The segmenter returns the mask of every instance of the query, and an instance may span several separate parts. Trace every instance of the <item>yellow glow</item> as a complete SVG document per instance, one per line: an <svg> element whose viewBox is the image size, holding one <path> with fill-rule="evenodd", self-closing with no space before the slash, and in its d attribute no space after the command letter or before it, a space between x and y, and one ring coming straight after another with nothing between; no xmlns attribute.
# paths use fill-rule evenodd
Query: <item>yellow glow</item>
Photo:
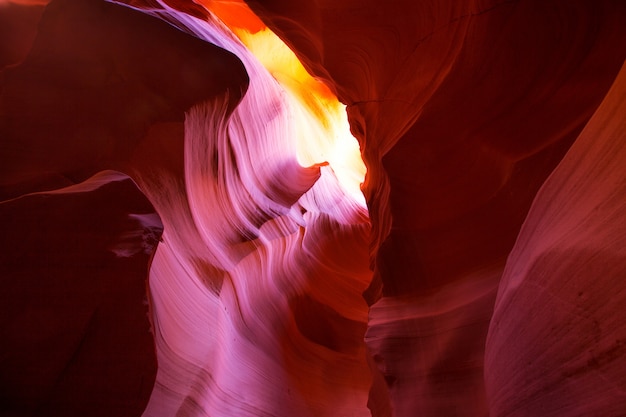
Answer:
<svg viewBox="0 0 626 417"><path fill-rule="evenodd" d="M292 51L268 28L252 13L242 0L202 0L202 4L226 24L287 92L288 98L294 105L299 131L297 139L298 162L305 167L318 163L328 162L343 188L359 202L366 205L360 186L364 179L366 169L361 157L357 140L351 135L344 105L340 102L325 84L310 75Z"/></svg>

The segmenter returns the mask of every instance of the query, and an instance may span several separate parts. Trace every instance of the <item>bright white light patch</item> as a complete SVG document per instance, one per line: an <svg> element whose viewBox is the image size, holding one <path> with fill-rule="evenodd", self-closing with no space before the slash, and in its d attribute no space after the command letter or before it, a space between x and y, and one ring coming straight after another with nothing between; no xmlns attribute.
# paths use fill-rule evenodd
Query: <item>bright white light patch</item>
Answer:
<svg viewBox="0 0 626 417"><path fill-rule="evenodd" d="M272 32L267 28L252 34L245 29L233 28L237 35L250 51L270 73L286 91L287 97L299 130L296 138L298 163L305 166L328 162L347 194L365 208L365 199L360 188L365 176L366 168L362 160L358 143L351 133L345 107L323 82L312 77L305 69L293 52Z"/></svg>

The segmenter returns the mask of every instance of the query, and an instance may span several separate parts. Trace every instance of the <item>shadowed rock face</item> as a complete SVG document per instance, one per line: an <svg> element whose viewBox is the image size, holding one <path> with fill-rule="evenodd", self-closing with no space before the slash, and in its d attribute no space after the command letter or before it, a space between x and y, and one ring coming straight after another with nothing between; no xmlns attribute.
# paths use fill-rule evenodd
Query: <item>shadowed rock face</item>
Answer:
<svg viewBox="0 0 626 417"><path fill-rule="evenodd" d="M43 10L43 6L29 5L23 5L11 3L3 3L0 7L0 68L21 62L27 55L31 47L37 32L37 25L41 17Z"/></svg>
<svg viewBox="0 0 626 417"><path fill-rule="evenodd" d="M368 0L246 1L265 23L289 44L312 74L324 79L344 103L368 169L364 188L371 225L337 187L330 169L301 169L291 160L287 135L288 105L272 81L200 5L184 1L129 1L134 7L150 9L186 32L137 11L98 1L54 0L44 12L31 50L28 42L3 48L2 64L20 64L3 70L0 91L0 183L3 199L23 196L0 204L5 229L2 277L10 302L3 305L3 384L9 412L31 412L36 402L57 415L87 415L88 403L70 397L77 386L106 415L149 415L246 415L501 416L620 416L626 408L625 323L620 312L626 297L624 125L624 74L618 75L626 57L626 6L618 1L395 1L388 5ZM163 223L165 236L151 262L151 302L159 369L155 385L154 353L142 302L147 263ZM23 23L5 31L31 37L41 8L25 9L11 6L0 13ZM85 181L79 193L64 188L104 169L118 169L130 175L153 205L149 205L130 181L108 171ZM95 273L96 290L76 269L82 262ZM48 271L51 277L45 297L33 291ZM41 345L52 346L50 355L41 357ZM62 188L58 194L24 194ZM72 287L70 302L57 301ZM374 277L367 269L368 244ZM72 223L58 213L71 213Z"/></svg>
<svg viewBox="0 0 626 417"><path fill-rule="evenodd" d="M238 59L222 49L183 33L164 22L131 9L100 1L58 0L48 5L39 24L37 37L29 54L21 64L4 70L0 100L2 148L2 185L10 195L23 190L10 191L15 184L43 174L60 173L80 182L101 169L124 168L138 144L152 125L158 122L183 122L185 111L192 105L228 90L234 103L247 87L247 76Z"/></svg>
<svg viewBox="0 0 626 417"><path fill-rule="evenodd" d="M140 415L145 407L153 385L157 367L149 321L145 285L150 255L162 231L158 217L149 203L126 176L109 171L78 185L47 193L26 195L0 204L1 227L0 280L3 289L0 322L0 414L14 416Z"/></svg>

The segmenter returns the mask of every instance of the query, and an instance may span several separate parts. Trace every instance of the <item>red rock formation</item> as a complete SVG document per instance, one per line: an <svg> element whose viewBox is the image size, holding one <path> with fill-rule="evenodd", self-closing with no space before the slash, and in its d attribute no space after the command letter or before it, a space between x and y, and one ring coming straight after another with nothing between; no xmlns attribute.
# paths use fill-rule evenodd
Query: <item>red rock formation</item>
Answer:
<svg viewBox="0 0 626 417"><path fill-rule="evenodd" d="M201 413L224 415L329 415L336 412L365 415L370 378L363 341L367 310L361 295L372 277L366 263L369 223L362 206L349 197L326 162L305 168L298 165L293 139L303 129L332 136L333 131L315 124L297 125L296 108L288 95L233 37L213 21L201 22L165 7L156 15L180 27L181 31L135 11L108 4L57 0L46 7L33 48L21 65L5 70L1 100L4 155L2 182L5 198L44 188L52 189L105 168L120 168L132 176L157 209L166 230L151 263L150 296L159 372L146 415L165 415ZM103 383L115 385L119 374L109 375L96 366L86 366L79 377L60 387L49 381L36 401L42 412L63 415L89 414L81 403L65 400L80 382L88 399L91 392L84 374L101 375ZM133 257L136 245L110 236L127 235L111 226L97 234L111 246L81 247L80 256L94 256L109 265L117 257ZM41 370L28 373L22 381L16 372L38 359L39 343L15 364L5 383L16 380L26 387L39 372L49 380L55 373ZM136 403L111 403L97 411L106 414L136 414L145 402L145 393L127 388ZM82 325L97 332L146 307L138 300L115 314L103 313L102 324ZM184 32L234 50L244 61L255 85L236 109L248 79L234 55ZM117 357L109 349L95 346L79 353L97 363ZM55 290L66 291L72 268L71 260L62 259ZM28 412L28 399L19 392L8 394L13 409ZM32 273L16 301L30 300L38 277ZM152 374L139 363L125 370L131 375L148 371L149 387ZM59 256L39 242L23 240L26 246L40 247L46 255ZM154 352L144 345L138 351L128 350L128 357L142 353L150 360ZM25 273L23 268L8 261L15 255L11 252L6 261L11 274ZM92 308L88 290L80 287L75 295ZM105 345L123 346L117 334L109 334ZM113 200L98 209L125 212ZM89 222L89 206L74 215ZM91 180L78 187L91 198ZM50 355L61 370L67 358ZM122 205L130 197L118 192ZM134 274L135 282L143 282L143 274ZM15 357L16 343L6 348ZM115 395L110 390L102 390L102 396ZM182 112L188 110L184 127ZM61 239L72 234L57 233ZM249 389L241 396L241 386Z"/></svg>
<svg viewBox="0 0 626 417"><path fill-rule="evenodd" d="M2 287L0 325L0 414L8 416L82 416L140 415L145 407L155 379L157 364L153 352L154 344L147 315L147 295L145 289L149 258L162 230L160 222L149 203L126 176L111 171L101 173L83 183L49 192L30 194L0 203L0 283Z"/></svg>
<svg viewBox="0 0 626 417"><path fill-rule="evenodd" d="M156 378L156 358L148 317L146 286L149 260L162 227L150 204L125 175L100 173L87 179L104 168L126 169L140 141L152 139L157 122L169 126L178 121L181 129L185 111L193 104L228 90L233 98L241 95L248 80L239 60L228 52L179 31L164 22L124 7L96 1L56 0L45 9L31 50L26 36L23 45L3 36L2 64L14 64L3 69L0 88L0 205L2 229L0 272L3 291L0 318L0 415L108 416L142 414ZM0 14L6 20L25 24L1 28L14 38L31 34L41 7L1 5Z"/></svg>
<svg viewBox="0 0 626 417"><path fill-rule="evenodd" d="M626 57L626 7L620 1L398 1L385 4L371 0L294 2L283 0L246 1L261 19L291 46L312 73L325 80L345 104L368 170L364 188L373 233L362 209L340 188L329 166L299 167L294 155L293 103L237 41L195 1L132 0L128 3L178 27L181 31L136 11L92 1L56 0L47 8L32 50L19 66L5 70L0 95L0 184L4 198L78 182L103 169L119 169L131 175L162 217L165 233L151 266L150 283L159 371L145 415L216 415L531 416L622 415L625 408L624 322L619 313L624 296L624 151L625 77L615 78ZM36 353L22 356L3 383L21 387L8 395L14 410L49 391L51 371L45 385L31 386L16 373ZM27 196L1 204L13 215L24 205L38 207L37 197ZM93 251L123 254L137 244L105 246L102 232ZM29 45L4 46L6 64L19 62ZM6 323L12 342L6 350L13 356L21 344L36 347ZM35 11L24 14L24 33L32 34ZM45 247L40 237L24 238L21 247ZM369 310L360 296L370 282L367 246L375 275L365 295ZM1 264L15 275L14 251ZM58 351L68 352L76 334L59 343ZM112 204L100 207L119 214L132 212ZM2 248L20 239L13 228ZM89 313L80 314L73 329L82 327ZM29 298L25 286L15 300ZM219 7L219 1L206 1L206 7ZM127 229L111 227L116 237Z"/></svg>
<svg viewBox="0 0 626 417"><path fill-rule="evenodd" d="M375 304L371 307L367 342L386 383L373 389L372 398L386 397L373 391L388 387L393 415L486 415L490 409L483 391L483 350L499 276L536 192L586 123L606 93L626 55L625 10L621 3L587 1L551 3L532 1L482 2L394 2L383 7L379 2L315 2L302 5L291 2L249 0L249 4L270 27L289 43L311 71L330 82L348 107L352 128L360 142L368 172L365 188L374 233L372 247L378 278L367 297ZM385 407L373 401L374 415L386 415Z"/></svg>
<svg viewBox="0 0 626 417"><path fill-rule="evenodd" d="M21 62L27 55L31 47L37 32L37 26L43 10L43 6L32 6L9 3L0 3L0 68Z"/></svg>
<svg viewBox="0 0 626 417"><path fill-rule="evenodd" d="M626 352L626 321L621 313L626 297L624 282L626 275L626 179L625 175L626 159L626 67L624 67L608 94L567 154L545 183L535 199L509 259L502 278L487 341L485 375L491 415L527 416L531 415L556 416L623 415L626 405L626 368L623 363Z"/></svg>
<svg viewBox="0 0 626 417"><path fill-rule="evenodd" d="M315 124L297 125L297 104L236 39L213 21L203 22L165 8L160 16L201 37L232 51L241 58L251 79L249 89L231 115L227 112L229 96L191 108L185 121L184 146L173 165L145 155L144 149L138 149L130 173L155 206L163 221L165 230L151 268L150 287L153 301L159 373L146 414L156 416L183 415L294 416L347 414L367 415L367 395L371 382L363 340L368 309L361 295L371 279L367 248L370 227L363 208L341 188L330 166L319 164L306 168L298 165L294 138L301 129L316 132Z"/></svg>
<svg viewBox="0 0 626 417"><path fill-rule="evenodd" d="M238 59L224 50L183 33L159 20L128 8L98 1L59 0L48 5L38 28L38 36L29 54L21 64L4 70L0 107L3 117L0 124L4 152L0 155L0 184L3 192L16 193L20 182L52 173L61 173L75 180L82 180L102 169L123 169L151 125L160 122L182 122L186 110L193 104L228 90L232 96L240 96L247 82L247 77Z"/></svg>

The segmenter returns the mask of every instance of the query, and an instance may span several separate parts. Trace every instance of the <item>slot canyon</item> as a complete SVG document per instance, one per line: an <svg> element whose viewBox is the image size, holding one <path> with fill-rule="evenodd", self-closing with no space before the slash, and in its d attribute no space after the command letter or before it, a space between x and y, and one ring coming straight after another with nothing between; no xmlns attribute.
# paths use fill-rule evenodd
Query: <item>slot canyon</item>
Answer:
<svg viewBox="0 0 626 417"><path fill-rule="evenodd" d="M626 411L626 3L621 0L122 0L0 0L0 416L174 417L625 417Z"/></svg>

